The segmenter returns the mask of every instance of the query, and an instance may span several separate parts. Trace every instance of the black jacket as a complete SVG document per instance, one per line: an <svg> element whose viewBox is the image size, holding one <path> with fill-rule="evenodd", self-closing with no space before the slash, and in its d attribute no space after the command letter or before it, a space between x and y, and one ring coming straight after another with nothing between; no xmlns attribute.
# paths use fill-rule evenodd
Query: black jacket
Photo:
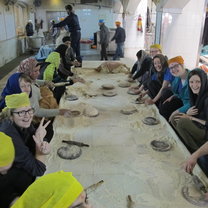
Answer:
<svg viewBox="0 0 208 208"><path fill-rule="evenodd" d="M53 27L62 27L67 25L68 27L69 32L73 33L78 32L80 32L81 29L79 23L78 16L72 12L64 19L64 20L58 23L53 25Z"/></svg>
<svg viewBox="0 0 208 208"><path fill-rule="evenodd" d="M115 30L115 34L111 40L111 41L115 40L116 43L124 43L125 41L126 36L124 28L120 27L117 27L116 32Z"/></svg>
<svg viewBox="0 0 208 208"><path fill-rule="evenodd" d="M134 76L132 77L134 80L140 77L146 73L146 72L150 72L150 71L152 67L152 58L150 57L146 57L148 58L145 58L143 62L142 61L141 66L139 70L137 66L137 61L134 65L132 69L132 74L134 74ZM151 76L151 73L150 74Z"/></svg>
<svg viewBox="0 0 208 208"><path fill-rule="evenodd" d="M46 170L46 166L40 161L35 158L35 143L32 136L34 135L35 131L35 130L32 125L29 128L22 130L9 120L3 120L0 124L0 131L4 132L6 134L11 137L14 144L15 150L15 157L14 161L13 166L17 168L22 169L32 176L42 176Z"/></svg>

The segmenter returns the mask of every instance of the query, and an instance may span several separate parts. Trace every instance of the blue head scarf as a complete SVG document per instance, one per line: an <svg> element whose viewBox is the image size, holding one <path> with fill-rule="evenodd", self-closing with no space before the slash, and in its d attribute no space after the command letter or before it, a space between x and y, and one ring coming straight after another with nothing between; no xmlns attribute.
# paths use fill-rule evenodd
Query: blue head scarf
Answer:
<svg viewBox="0 0 208 208"><path fill-rule="evenodd" d="M22 73L15 73L11 75L8 80L5 87L4 87L3 91L1 95L2 97L0 101L0 109L3 109L5 106L5 97L8 95L21 93L23 91L20 88L19 82L19 78Z"/></svg>

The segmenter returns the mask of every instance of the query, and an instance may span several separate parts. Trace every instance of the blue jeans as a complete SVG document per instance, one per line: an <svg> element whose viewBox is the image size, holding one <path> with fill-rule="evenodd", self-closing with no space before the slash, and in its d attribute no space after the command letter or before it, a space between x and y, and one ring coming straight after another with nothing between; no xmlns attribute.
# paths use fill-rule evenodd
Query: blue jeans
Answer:
<svg viewBox="0 0 208 208"><path fill-rule="evenodd" d="M121 58L125 57L124 56L124 51L123 53L124 49L124 42L120 43L116 43L117 45L116 51L114 56L113 59L114 60Z"/></svg>

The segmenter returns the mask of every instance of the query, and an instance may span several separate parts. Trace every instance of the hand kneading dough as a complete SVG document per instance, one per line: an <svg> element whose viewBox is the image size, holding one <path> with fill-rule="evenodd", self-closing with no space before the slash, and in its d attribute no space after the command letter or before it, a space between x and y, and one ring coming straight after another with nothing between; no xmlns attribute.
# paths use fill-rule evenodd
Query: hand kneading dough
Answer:
<svg viewBox="0 0 208 208"><path fill-rule="evenodd" d="M138 111L137 110L134 106L129 106L125 107L125 108L121 110L121 114L122 113L126 115L129 115L134 113Z"/></svg>
<svg viewBox="0 0 208 208"><path fill-rule="evenodd" d="M92 106L86 106L86 108L84 110L84 115L90 117L94 117L98 116L99 113L97 109Z"/></svg>

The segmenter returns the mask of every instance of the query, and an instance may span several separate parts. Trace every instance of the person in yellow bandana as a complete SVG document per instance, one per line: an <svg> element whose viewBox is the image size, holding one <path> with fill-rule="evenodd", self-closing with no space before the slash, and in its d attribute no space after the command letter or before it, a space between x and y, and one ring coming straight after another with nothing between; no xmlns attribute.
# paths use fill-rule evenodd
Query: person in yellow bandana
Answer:
<svg viewBox="0 0 208 208"><path fill-rule="evenodd" d="M159 44L154 44L150 46L150 54L152 58L156 55L158 54L162 54L162 46Z"/></svg>
<svg viewBox="0 0 208 208"><path fill-rule="evenodd" d="M15 153L14 148L14 146L11 137L8 136L2 132L0 132L0 174L6 174L8 170L12 165L14 158Z"/></svg>
<svg viewBox="0 0 208 208"><path fill-rule="evenodd" d="M44 118L36 130L31 123L33 118L34 111L31 107L29 98L27 93L21 93L19 94L14 94L6 96L5 99L6 107L2 111L0 115L0 130L12 138L15 150L15 157L12 166L6 175L1 175L0 180L0 197L2 198L4 195L7 200L8 201L4 203L8 203L16 197L22 194L31 183L35 180L36 176L40 176L43 175L46 169L45 162L45 155L50 152L50 147L48 143L43 140L46 134L45 128L49 123L44 124ZM3 207L1 198L1 208ZM8 205L3 206L6 208L9 206Z"/></svg>
<svg viewBox="0 0 208 208"><path fill-rule="evenodd" d="M16 202L11 208L53 208L51 207L58 208L92 208L87 199L87 196L85 192L83 187L72 174L71 172L58 171L60 172L51 173L43 176L36 180L25 192Z"/></svg>

